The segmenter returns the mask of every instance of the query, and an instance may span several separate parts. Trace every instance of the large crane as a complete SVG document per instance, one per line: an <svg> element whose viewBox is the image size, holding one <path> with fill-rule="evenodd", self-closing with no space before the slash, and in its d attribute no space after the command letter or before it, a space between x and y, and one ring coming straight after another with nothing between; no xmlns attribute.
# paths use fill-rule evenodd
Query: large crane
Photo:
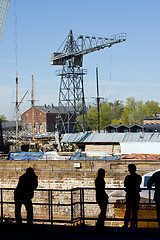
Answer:
<svg viewBox="0 0 160 240"><path fill-rule="evenodd" d="M77 35L73 35L72 31L71 29L68 35L58 50L52 54L51 59L51 65L61 65L63 66L62 70L56 71L56 75L61 77L60 87L59 94L59 114L57 123L59 132L63 132L67 133L71 132L75 132L79 129L86 130L86 119L85 115L86 109L85 103L83 81L83 77L87 72L87 70L82 68L83 62L83 56L92 52L103 49L107 47L110 48L112 45L126 41L126 33L117 34L109 38L105 38L89 36ZM82 114L83 118L80 117Z"/></svg>
<svg viewBox="0 0 160 240"><path fill-rule="evenodd" d="M10 2L10 0L1 0L0 5L0 43L1 41L2 35L6 19L6 17L7 15Z"/></svg>

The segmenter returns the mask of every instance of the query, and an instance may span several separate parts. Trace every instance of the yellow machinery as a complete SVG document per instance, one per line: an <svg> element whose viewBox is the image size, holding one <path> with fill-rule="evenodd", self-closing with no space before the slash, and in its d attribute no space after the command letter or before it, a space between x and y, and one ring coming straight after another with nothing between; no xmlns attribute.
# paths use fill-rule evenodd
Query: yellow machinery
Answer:
<svg viewBox="0 0 160 240"><path fill-rule="evenodd" d="M3 31L6 19L6 17L7 15L10 2L10 0L1 0L0 5L0 42L1 40Z"/></svg>

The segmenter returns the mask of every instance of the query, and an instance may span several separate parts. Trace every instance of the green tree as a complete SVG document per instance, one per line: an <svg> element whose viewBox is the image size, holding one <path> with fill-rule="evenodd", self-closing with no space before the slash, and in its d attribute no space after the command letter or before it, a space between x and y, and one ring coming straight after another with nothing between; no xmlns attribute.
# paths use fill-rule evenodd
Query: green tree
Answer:
<svg viewBox="0 0 160 240"><path fill-rule="evenodd" d="M122 101L117 100L112 103L113 102L109 102L106 100L108 99L104 100L100 103L100 129L104 129L107 125L111 124L111 123L113 119L117 119L120 122L121 115L123 110L123 106ZM98 129L98 119L97 104L93 103L95 104L89 109L87 116L88 114L88 120L89 124L93 131Z"/></svg>
<svg viewBox="0 0 160 240"><path fill-rule="evenodd" d="M118 100L117 100L113 102L108 102L107 99L103 100L100 104L100 128L103 129L108 125L113 124L111 125L128 124L143 124L143 119L148 118L154 118L158 112L160 114L160 110L159 103L154 101L148 101L144 103L142 102L144 101L136 101L134 97L128 97L125 104L124 105L122 101ZM95 101L88 110L87 117L88 125L88 129L93 130L98 130L98 118L97 105Z"/></svg>
<svg viewBox="0 0 160 240"><path fill-rule="evenodd" d="M109 105L111 109L111 121L114 119L120 120L123 110L124 107L122 101L116 100L112 103L113 102L109 102Z"/></svg>
<svg viewBox="0 0 160 240"><path fill-rule="evenodd" d="M160 112L160 110L159 103L154 101L147 101L144 105L145 118L154 118L158 112L159 114Z"/></svg>
<svg viewBox="0 0 160 240"><path fill-rule="evenodd" d="M135 123L143 124L143 120L145 117L145 113L143 101L138 101L136 104L136 108L135 119Z"/></svg>
<svg viewBox="0 0 160 240"><path fill-rule="evenodd" d="M111 125L120 125L121 124L121 120L114 119L111 121Z"/></svg>
<svg viewBox="0 0 160 240"><path fill-rule="evenodd" d="M122 114L121 119L124 125L125 124L142 124L143 122L144 116L145 118L145 113L144 108L143 101L136 101L134 97L130 97L128 98L127 98L125 107L124 108Z"/></svg>
<svg viewBox="0 0 160 240"><path fill-rule="evenodd" d="M0 120L4 122L7 121L7 117L6 119L5 115L1 114L3 115L0 115Z"/></svg>
<svg viewBox="0 0 160 240"><path fill-rule="evenodd" d="M88 109L87 117L88 121L88 125L90 126L92 130L97 130L98 128L97 123L98 125L98 115L96 106L93 106Z"/></svg>
<svg viewBox="0 0 160 240"><path fill-rule="evenodd" d="M103 129L105 129L103 128L111 123L111 119L112 113L111 107L108 102L104 101L100 104L100 128Z"/></svg>
<svg viewBox="0 0 160 240"><path fill-rule="evenodd" d="M134 97L131 97L127 98L125 107L124 107L121 118L123 124L128 124L132 123L133 120L136 107L136 102Z"/></svg>

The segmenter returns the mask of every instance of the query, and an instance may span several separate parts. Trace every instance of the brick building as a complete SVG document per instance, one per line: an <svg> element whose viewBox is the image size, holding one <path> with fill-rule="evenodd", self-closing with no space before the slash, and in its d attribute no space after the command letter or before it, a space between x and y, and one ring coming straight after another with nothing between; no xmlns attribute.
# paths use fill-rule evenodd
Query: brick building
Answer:
<svg viewBox="0 0 160 240"><path fill-rule="evenodd" d="M155 117L157 118L148 118L144 119L144 124L160 124L160 117Z"/></svg>
<svg viewBox="0 0 160 240"><path fill-rule="evenodd" d="M47 132L53 132L55 131L56 123L56 119L58 116L58 112L59 112L65 117L67 113L64 112L64 109L60 108L61 107L56 107L48 105L49 106L46 105L42 106L35 106L34 109L34 131L35 133L39 133L41 134ZM31 133L32 129L32 108L30 108L22 114L22 130L26 131L29 133Z"/></svg>

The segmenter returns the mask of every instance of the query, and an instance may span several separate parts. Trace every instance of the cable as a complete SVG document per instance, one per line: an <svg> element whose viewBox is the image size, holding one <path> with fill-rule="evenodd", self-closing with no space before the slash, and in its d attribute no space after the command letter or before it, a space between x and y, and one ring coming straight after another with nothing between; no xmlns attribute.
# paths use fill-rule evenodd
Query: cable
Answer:
<svg viewBox="0 0 160 240"><path fill-rule="evenodd" d="M15 60L16 74L16 78L18 75L18 51L17 36L17 14L16 10L17 6L17 0L14 0L14 25L15 39Z"/></svg>

